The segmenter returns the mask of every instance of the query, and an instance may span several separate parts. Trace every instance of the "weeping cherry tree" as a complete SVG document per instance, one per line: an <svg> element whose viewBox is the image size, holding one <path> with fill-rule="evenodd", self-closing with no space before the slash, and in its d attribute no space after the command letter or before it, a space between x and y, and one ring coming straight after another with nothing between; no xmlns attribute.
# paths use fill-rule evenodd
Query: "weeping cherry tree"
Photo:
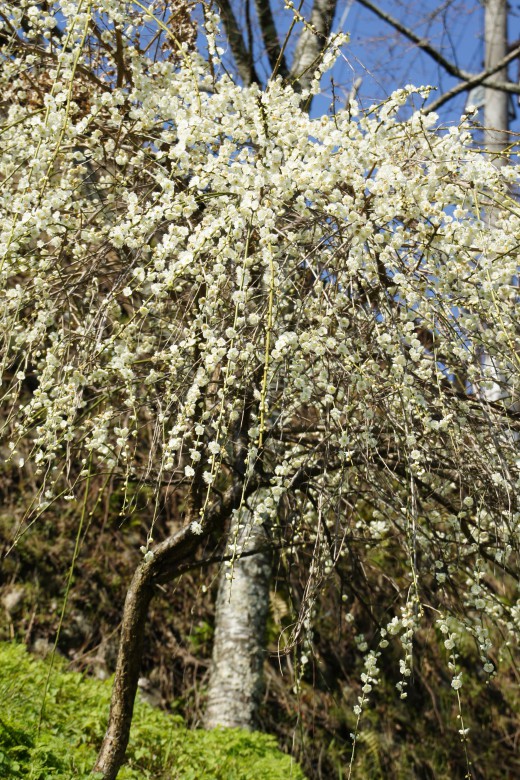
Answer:
<svg viewBox="0 0 520 780"><path fill-rule="evenodd" d="M2 405L2 437L15 465L37 469L39 488L26 512L34 525L55 499L79 500L93 473L109 471L124 485L145 483L153 488L156 508L173 492L183 500L183 522L165 541L154 543L154 514L125 603L109 724L95 769L107 780L116 777L127 745L148 607L156 589L198 562L209 545L226 567L232 589L234 562L248 546L248 535L268 540L296 559L302 547L312 552L304 603L290 641L310 637L313 605L323 581L356 549L354 538L376 549L392 542L407 573L407 587L388 593L389 619L367 651L358 718L378 680L378 659L390 640L402 646L398 694L405 697L411 674L413 636L432 613L449 650L450 683L457 694L464 683L457 661L457 644L464 631L477 641L484 674L494 675L488 626L498 623L506 643L518 639L517 562L520 520L517 398L519 337L516 278L520 235L520 213L513 196L517 168L496 166L473 147L469 119L444 130L421 107L429 92L408 86L363 114L354 101L344 110L312 120L302 108L345 41L330 41L306 93L275 78L265 87L236 85L223 69L215 42L218 19L206 8L207 59L196 53L143 3L69 1L55 11L43 3L29 6L23 46L14 3L2 29L2 143L0 204ZM139 29L162 36L176 56L155 56L135 39ZM500 401L490 402L485 391L495 381L481 355L490 355L504 382ZM497 570L511 583L513 596L505 598L494 584Z"/></svg>

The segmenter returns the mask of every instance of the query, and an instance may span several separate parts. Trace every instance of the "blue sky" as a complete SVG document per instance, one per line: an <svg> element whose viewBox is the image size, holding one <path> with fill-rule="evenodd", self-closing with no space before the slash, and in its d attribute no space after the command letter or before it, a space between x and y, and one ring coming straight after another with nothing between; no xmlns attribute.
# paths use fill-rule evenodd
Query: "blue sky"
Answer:
<svg viewBox="0 0 520 780"><path fill-rule="evenodd" d="M337 64L333 72L338 104L343 106L353 83L359 78L363 78L358 96L364 107L382 99L395 89L409 83L420 85L428 84L437 87L440 94L458 82L420 50L355 0L339 0L333 29L350 33L350 43L345 47L344 56ZM417 2L410 0L375 0L380 7L426 38L448 58L465 70L477 72L483 68L483 41L484 9L481 0L424 0ZM464 110L467 93L462 93L439 111L442 121L456 122ZM292 17L292 12L284 8L284 0L271 0L278 31L281 35L287 30ZM520 1L510 2L509 25L509 40L512 44L520 38ZM314 101L312 115L319 115L329 110L332 96L329 72L323 80L324 95ZM242 28L245 22L246 0L232 0L233 8ZM268 68L265 58L257 58L257 70L267 76ZM303 0L303 14L309 19L313 0ZM518 80L518 63L513 62L509 69L510 78ZM511 130L520 130L519 120L512 122ZM254 21L254 2L250 0L251 7ZM518 108L515 95L511 105Z"/></svg>
<svg viewBox="0 0 520 780"><path fill-rule="evenodd" d="M359 96L365 101L382 98L394 89L407 83L426 84L438 87L439 95L457 82L418 48L398 34L387 24L354 0L340 0L335 22L336 30L342 21L342 29L350 33L351 41L345 52L345 59L337 69L337 80L347 85L359 76L363 79ZM414 2L379 0L380 7L426 38L448 58L464 69L477 72L483 68L484 49L483 42L484 12L483 4L477 0L453 0L446 2ZM467 93L463 93L443 108L440 113L448 121L456 121L464 109ZM520 38L520 2L511 2L509 17L509 39L511 43ZM510 65L509 76L516 81L518 74L518 63ZM513 99L516 108L517 103L515 95Z"/></svg>

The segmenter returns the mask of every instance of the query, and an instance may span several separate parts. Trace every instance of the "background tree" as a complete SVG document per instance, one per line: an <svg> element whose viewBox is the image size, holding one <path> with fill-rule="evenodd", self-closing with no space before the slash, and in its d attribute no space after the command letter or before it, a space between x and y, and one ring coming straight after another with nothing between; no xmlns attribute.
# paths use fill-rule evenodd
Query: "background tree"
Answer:
<svg viewBox="0 0 520 780"><path fill-rule="evenodd" d="M236 517L238 525L230 528L231 546L234 551L232 573L225 567L221 571L215 617L215 637L205 722L208 727L220 725L252 729L257 724L262 685L266 624L269 605L270 581L268 574L272 561L269 540L262 528L250 525L253 516L248 511ZM278 8L260 0L255 5L260 35L272 78L278 74L298 91L309 90L316 68L328 46L337 0L316 0L308 18L296 13L291 23L298 35L292 35L293 29L289 29L284 39L280 37L277 28ZM247 4L245 13L248 36L246 40L231 4L226 0L218 4L226 33L239 75L245 85L263 83L255 64L257 44L251 32L251 3ZM310 92L303 101L303 106L309 108L313 97ZM230 590L230 575L234 580ZM288 65L289 51L292 59Z"/></svg>
<svg viewBox="0 0 520 780"><path fill-rule="evenodd" d="M462 114L469 91L486 81L488 101L497 93L519 95L520 89L517 80L509 77L509 65L518 61L519 43L507 39L507 15L515 36L517 24L514 10L504 11L503 3L471 4L457 0L418 6L403 2L393 3L387 11L386 4L363 0L340 2L304 2L299 5L295 24L291 9L273 0L255 0L255 3L219 3L229 43L230 65L246 84L254 81L266 83L273 68L296 84L304 68L298 73L298 58L294 53L310 46L316 57L330 32L353 32L348 47L332 72L333 90L329 88L330 76L323 86L329 101L344 104L353 90L358 91L361 100L383 99L394 89L409 80L410 67L423 82L437 87L440 94L431 95L431 111L455 105L455 116ZM492 29L494 55L485 54L485 17L488 21L488 51ZM475 68L475 59L481 57L482 67ZM320 97L320 111L326 110L324 99Z"/></svg>

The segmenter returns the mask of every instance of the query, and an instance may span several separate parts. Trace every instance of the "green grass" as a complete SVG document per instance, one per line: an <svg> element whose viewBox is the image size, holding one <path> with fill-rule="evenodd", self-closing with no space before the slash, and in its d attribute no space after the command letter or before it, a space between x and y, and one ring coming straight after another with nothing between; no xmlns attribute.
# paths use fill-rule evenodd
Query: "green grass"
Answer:
<svg viewBox="0 0 520 780"><path fill-rule="evenodd" d="M56 661L50 676L45 702L43 697L50 664L31 657L21 645L0 642L0 778L34 780L92 778L90 773L105 729L111 689L110 682L92 680L77 673L65 672L62 661ZM266 734L230 729L207 732L201 730L191 731L185 728L181 718L169 715L137 701L126 764L119 773L120 780L255 780L305 780L302 771L292 759L278 750L274 739ZM42 712L41 726L38 734L38 724Z"/></svg>

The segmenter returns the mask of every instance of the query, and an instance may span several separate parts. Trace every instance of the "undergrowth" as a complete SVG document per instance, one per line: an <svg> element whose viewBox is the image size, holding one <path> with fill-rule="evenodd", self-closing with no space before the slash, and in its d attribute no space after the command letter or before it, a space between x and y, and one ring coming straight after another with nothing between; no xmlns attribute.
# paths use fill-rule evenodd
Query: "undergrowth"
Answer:
<svg viewBox="0 0 520 780"><path fill-rule="evenodd" d="M36 659L29 655L23 646L0 642L0 778L32 780L63 780L95 778L90 772L105 729L111 688L110 682L90 679L78 673L66 672L62 660L57 658L51 671L49 663ZM273 738L263 733L250 733L236 729L207 731L186 729L182 718L164 713L143 702L137 702L134 717L126 763L118 775L119 780L286 780L305 780L302 771L290 757L279 751Z"/></svg>

